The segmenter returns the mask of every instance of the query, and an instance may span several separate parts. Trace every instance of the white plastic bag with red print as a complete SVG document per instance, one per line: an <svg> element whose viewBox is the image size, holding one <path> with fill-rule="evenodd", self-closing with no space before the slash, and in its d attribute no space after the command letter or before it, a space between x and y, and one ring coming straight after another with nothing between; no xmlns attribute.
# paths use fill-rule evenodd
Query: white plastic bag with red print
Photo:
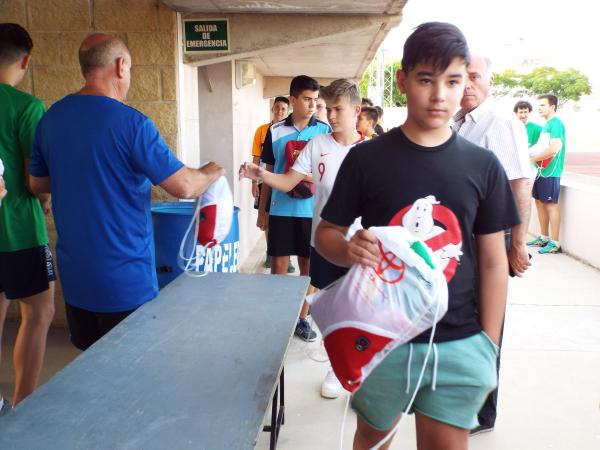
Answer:
<svg viewBox="0 0 600 450"><path fill-rule="evenodd" d="M227 236L232 226L234 205L232 193L226 178L221 176L195 201L194 213L181 243L178 255L178 266L188 275L202 276L206 272L201 272L200 268L206 249L213 247L223 241Z"/></svg>
<svg viewBox="0 0 600 450"><path fill-rule="evenodd" d="M369 229L379 240L380 259L377 269L355 264L346 275L331 286L315 295L312 300L311 313L323 335L325 345L333 370L345 389L351 392L356 391L364 380L389 352L398 346L408 342L431 327L445 315L448 305L448 293L446 280L439 260L427 245L401 226L370 227Z"/></svg>

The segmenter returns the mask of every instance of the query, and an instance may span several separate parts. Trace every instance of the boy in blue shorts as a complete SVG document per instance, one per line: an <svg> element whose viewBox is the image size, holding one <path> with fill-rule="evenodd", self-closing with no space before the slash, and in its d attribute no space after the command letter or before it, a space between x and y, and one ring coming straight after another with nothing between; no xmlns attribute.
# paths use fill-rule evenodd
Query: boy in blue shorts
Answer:
<svg viewBox="0 0 600 450"><path fill-rule="evenodd" d="M531 246L537 246L541 247L538 252L542 254L558 253L562 250L559 242L560 216L559 196L560 192L560 180L563 172L566 147L564 123L556 116L558 101L557 97L551 94L539 96L539 115L547 121L540 134L539 141L544 143L537 153L531 156L531 161L537 169L537 173L533 188L533 196L535 200L541 234L527 244Z"/></svg>
<svg viewBox="0 0 600 450"><path fill-rule="evenodd" d="M348 267L356 263L377 268L381 256L377 248L377 239L367 229L372 226L402 225L431 248L447 279L449 291L448 312L438 323L423 380L418 389L411 412L415 413L418 449L423 450L468 448L469 429L477 427L477 414L487 395L497 384L496 363L501 326L506 302L508 270L503 231L520 222L511 189L502 166L494 154L463 139L450 129L449 121L459 106L465 83L470 55L464 36L454 25L432 22L418 26L405 43L401 70L397 74L398 87L407 97L408 117L402 126L350 150L342 165L316 231L316 250L333 264ZM395 426L410 401L426 355L431 329L391 352L373 371L352 398L352 406L358 415L354 449L365 449L377 444ZM356 217L362 217L363 228L346 242L345 233Z"/></svg>

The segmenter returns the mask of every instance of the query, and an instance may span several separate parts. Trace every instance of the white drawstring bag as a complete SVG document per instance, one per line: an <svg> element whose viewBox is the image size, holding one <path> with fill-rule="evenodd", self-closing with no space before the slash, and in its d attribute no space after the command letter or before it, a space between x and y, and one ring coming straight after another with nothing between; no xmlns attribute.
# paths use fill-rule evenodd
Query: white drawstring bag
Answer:
<svg viewBox="0 0 600 450"><path fill-rule="evenodd" d="M207 248L211 248L223 241L227 236L232 226L234 205L232 193L226 178L221 175L196 201L192 218L181 243L178 255L178 265L186 274L194 276L202 276L206 273L199 271ZM190 234L193 227L194 233Z"/></svg>
<svg viewBox="0 0 600 450"><path fill-rule="evenodd" d="M355 264L343 278L327 288L314 295L311 301L311 314L323 335L324 343L334 372L345 389L354 393L376 366L396 347L409 341L426 330L435 326L447 311L448 303L448 289L441 263L427 245L401 226L368 228L379 239L380 259L377 269Z"/></svg>

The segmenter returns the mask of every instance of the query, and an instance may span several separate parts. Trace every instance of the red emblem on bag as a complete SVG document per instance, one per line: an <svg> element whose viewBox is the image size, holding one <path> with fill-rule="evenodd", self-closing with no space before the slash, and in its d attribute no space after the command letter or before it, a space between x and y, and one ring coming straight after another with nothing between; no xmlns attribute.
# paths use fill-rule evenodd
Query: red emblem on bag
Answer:
<svg viewBox="0 0 600 450"><path fill-rule="evenodd" d="M309 141L301 141L291 140L286 143L285 150L286 165L285 166L285 174L290 170L297 158L308 142ZM298 199L304 199L312 197L314 193L314 183L305 181L302 181L286 194L290 196L290 197Z"/></svg>

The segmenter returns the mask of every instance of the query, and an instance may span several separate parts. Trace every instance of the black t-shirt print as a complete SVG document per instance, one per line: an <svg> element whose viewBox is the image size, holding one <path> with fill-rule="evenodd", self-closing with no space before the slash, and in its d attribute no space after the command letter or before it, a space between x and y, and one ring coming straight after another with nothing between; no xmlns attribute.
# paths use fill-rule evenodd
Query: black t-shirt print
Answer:
<svg viewBox="0 0 600 450"><path fill-rule="evenodd" d="M518 224L519 218L511 189L502 166L493 153L471 143L454 133L448 141L438 147L423 147L410 141L398 127L375 140L368 141L351 149L340 169L331 195L321 215L323 219L341 226L350 226L356 217L362 217L362 227L394 225L403 225L417 237L427 242L443 264L449 290L449 310L437 326L435 341L440 342L468 337L481 330L476 308L478 301L475 240L473 235L497 232ZM412 342L427 342L429 335L429 330L416 338Z"/></svg>

